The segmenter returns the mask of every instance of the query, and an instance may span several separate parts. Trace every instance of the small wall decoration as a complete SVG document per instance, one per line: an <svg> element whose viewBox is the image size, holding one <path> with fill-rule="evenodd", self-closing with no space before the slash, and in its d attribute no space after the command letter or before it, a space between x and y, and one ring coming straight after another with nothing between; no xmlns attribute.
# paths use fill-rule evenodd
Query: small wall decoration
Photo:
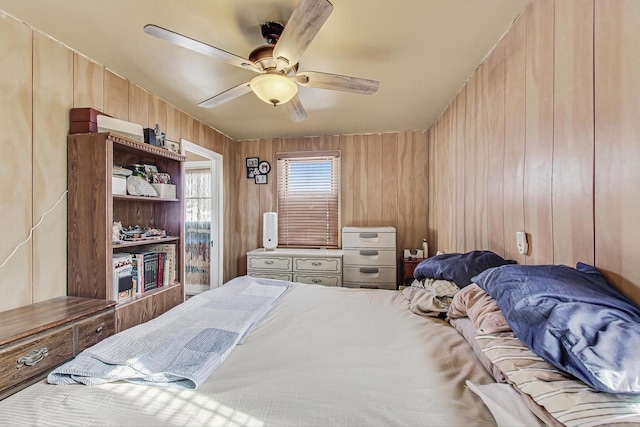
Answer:
<svg viewBox="0 0 640 427"><path fill-rule="evenodd" d="M254 179L254 184L267 184L268 180L267 176L271 169L271 166L269 162L265 160L261 161L258 157L247 157L246 161L247 179Z"/></svg>
<svg viewBox="0 0 640 427"><path fill-rule="evenodd" d="M271 167L268 161L260 161L258 167L259 173L265 175L269 173L271 169Z"/></svg>

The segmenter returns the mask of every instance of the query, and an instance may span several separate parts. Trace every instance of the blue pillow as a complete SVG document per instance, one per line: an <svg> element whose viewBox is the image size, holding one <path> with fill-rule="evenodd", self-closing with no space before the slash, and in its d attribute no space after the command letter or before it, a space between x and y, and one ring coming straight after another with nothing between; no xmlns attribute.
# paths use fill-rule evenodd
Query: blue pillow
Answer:
<svg viewBox="0 0 640 427"><path fill-rule="evenodd" d="M494 298L517 337L534 352L554 366L577 377L596 390L613 393L640 394L640 365L638 357L640 350L640 308L614 288L610 286L598 270L591 266L579 263L576 269L561 265L530 266L510 265L488 269L472 279Z"/></svg>
<svg viewBox="0 0 640 427"><path fill-rule="evenodd" d="M482 251L478 250L462 254L458 253L450 253L438 255L424 260L417 265L414 271L414 278L421 280L428 278L432 278L442 280L453 281L460 289L472 283L472 277L489 268L514 263L516 261L508 261L491 251Z"/></svg>

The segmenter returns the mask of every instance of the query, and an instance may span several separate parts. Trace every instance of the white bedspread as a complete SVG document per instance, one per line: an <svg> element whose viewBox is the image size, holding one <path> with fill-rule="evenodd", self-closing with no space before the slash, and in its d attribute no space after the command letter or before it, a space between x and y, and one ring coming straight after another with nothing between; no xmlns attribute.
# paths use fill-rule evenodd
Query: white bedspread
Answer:
<svg viewBox="0 0 640 427"><path fill-rule="evenodd" d="M491 379L478 364L469 346L451 326L441 320L418 316L408 311L408 303L400 292L391 291L339 288L298 284L282 297L281 301L229 356L198 390L178 390L118 382L91 387L76 385L62 387L39 383L0 402L0 425L116 425L181 426L185 425L294 426L488 426L496 424L490 413L478 397L465 387L465 379L480 385L490 383Z"/></svg>

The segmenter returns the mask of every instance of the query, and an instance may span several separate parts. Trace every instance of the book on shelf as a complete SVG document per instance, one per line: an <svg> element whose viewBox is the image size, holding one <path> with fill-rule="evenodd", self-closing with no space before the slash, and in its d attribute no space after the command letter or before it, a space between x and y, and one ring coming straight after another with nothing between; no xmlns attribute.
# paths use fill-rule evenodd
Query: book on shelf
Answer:
<svg viewBox="0 0 640 427"><path fill-rule="evenodd" d="M133 270L133 262L131 254L125 253L118 253L113 255L113 298L118 302L123 302L134 297Z"/></svg>
<svg viewBox="0 0 640 427"><path fill-rule="evenodd" d="M165 243L161 244L156 244L148 245L144 248L148 251L156 252L165 253L165 258L163 274L163 285L170 285L174 283L176 279L176 245L169 243Z"/></svg>

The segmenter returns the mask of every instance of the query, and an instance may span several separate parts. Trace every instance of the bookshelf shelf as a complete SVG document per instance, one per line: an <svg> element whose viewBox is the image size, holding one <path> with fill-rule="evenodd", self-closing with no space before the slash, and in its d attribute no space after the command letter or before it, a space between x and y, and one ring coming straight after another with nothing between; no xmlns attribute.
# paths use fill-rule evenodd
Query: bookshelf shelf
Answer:
<svg viewBox="0 0 640 427"><path fill-rule="evenodd" d="M172 242L176 242L180 241L180 237L166 237L162 238L147 239L135 241L125 241L121 243L113 244L113 249L116 250L123 248L142 247L148 245L162 243Z"/></svg>
<svg viewBox="0 0 640 427"><path fill-rule="evenodd" d="M177 198L170 198L148 197L143 196L121 195L113 195L113 200L125 200L147 202L178 202L181 200Z"/></svg>
<svg viewBox="0 0 640 427"><path fill-rule="evenodd" d="M169 245L175 253L175 277L172 284L163 286L116 305L116 331L120 331L156 317L183 301L182 256L183 251L184 203L182 199L185 156L111 133L69 134L68 141L68 267L67 295L117 301L114 283L113 255L125 252L145 250L153 245ZM176 198L148 197L112 194L112 166L126 166L132 164L154 164L159 171L168 173L176 187ZM148 227L166 230L168 237L113 243L112 229L114 221L120 221L123 227L135 226Z"/></svg>

